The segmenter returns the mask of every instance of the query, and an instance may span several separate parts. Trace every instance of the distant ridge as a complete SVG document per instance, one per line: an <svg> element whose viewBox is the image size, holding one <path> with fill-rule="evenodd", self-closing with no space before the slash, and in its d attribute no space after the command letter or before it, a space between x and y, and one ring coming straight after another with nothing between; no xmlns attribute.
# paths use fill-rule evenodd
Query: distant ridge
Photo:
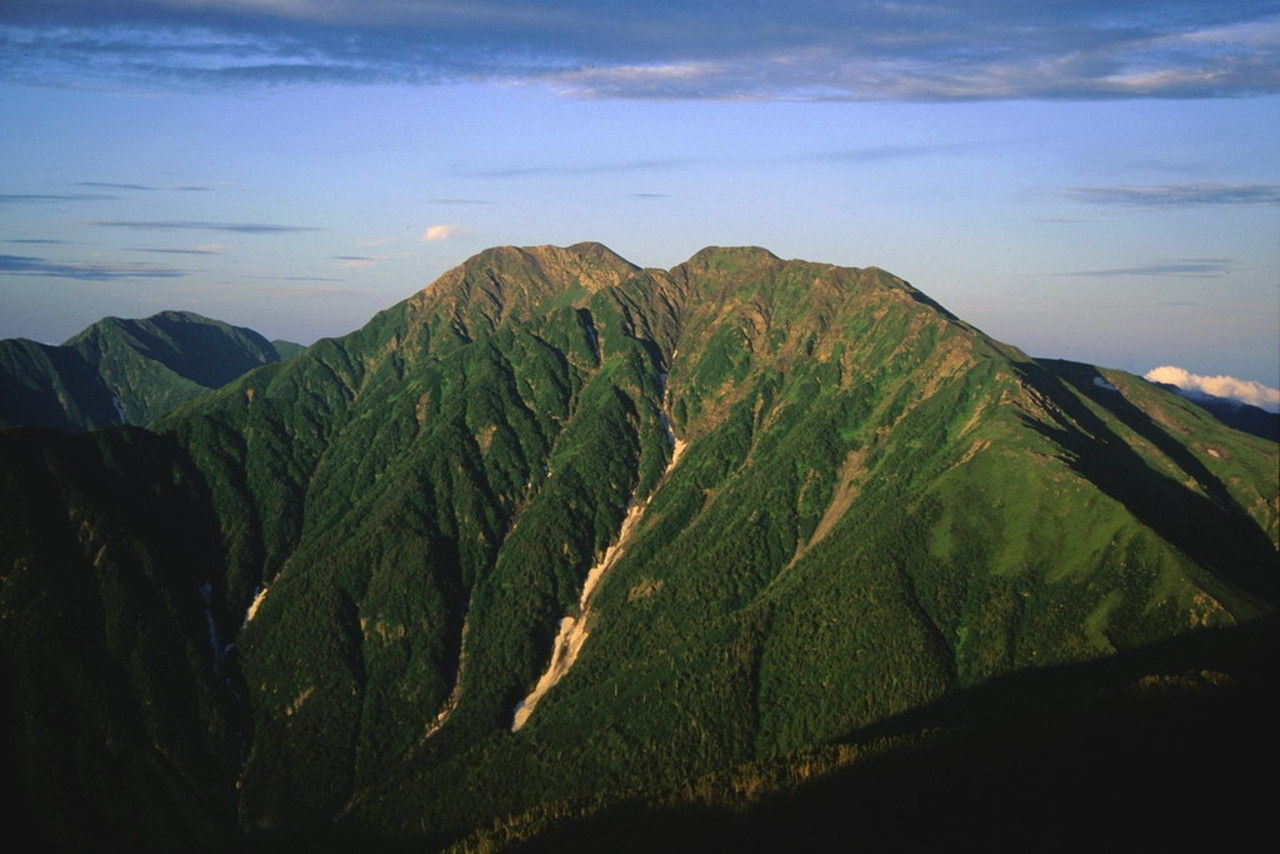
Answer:
<svg viewBox="0 0 1280 854"><path fill-rule="evenodd" d="M1232 399L1184 389L1174 384L1156 382L1155 384L1197 404L1225 424L1239 430L1275 442L1280 442L1280 413L1273 413L1256 406Z"/></svg>
<svg viewBox="0 0 1280 854"><path fill-rule="evenodd" d="M45 426L75 432L119 424L146 424L182 404L228 382L253 368L283 360L282 351L295 354L303 348L288 342L269 342L256 332L189 312L165 311L144 319L103 318L57 347L20 339L0 340L0 426Z"/></svg>

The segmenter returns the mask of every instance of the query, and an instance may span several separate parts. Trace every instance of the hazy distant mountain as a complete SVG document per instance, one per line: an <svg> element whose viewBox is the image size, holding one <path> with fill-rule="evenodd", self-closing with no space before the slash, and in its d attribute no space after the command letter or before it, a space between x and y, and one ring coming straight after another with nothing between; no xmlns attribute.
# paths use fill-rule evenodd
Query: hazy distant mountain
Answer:
<svg viewBox="0 0 1280 854"><path fill-rule="evenodd" d="M356 331L249 374L142 429L64 438L30 430L0 434L2 483L0 625L18 755L11 769L43 834L73 845L144 836L154 844L222 846L241 833L259 842L438 846L470 836L478 846L534 838L650 848L653 818L696 839L768 840L819 812L850 840L890 841L950 823L948 812L1036 796L1007 777L1029 763L1083 830L1112 812L1087 809L1085 793L1138 782L1137 804L1173 779L1163 767L1138 780L1052 739L1080 731L1154 755L1232 717L1218 698L1250 699L1274 631L1248 632L1276 613L1277 446L1227 428L1190 403L1125 372L1030 357L973 329L888 272L782 260L759 248L709 248L669 271L638 268L599 244L486 250ZM856 804L876 790L911 829L903 837ZM911 778L943 768L958 794ZM1217 776L1178 789L1236 792ZM828 780L817 801L804 780ZM965 751L971 734L989 760Z"/></svg>
<svg viewBox="0 0 1280 854"><path fill-rule="evenodd" d="M224 384L251 369L287 358L281 354L302 347L285 342L270 343L256 332L188 312L166 311L145 319L104 318L57 347L19 339L0 341L0 426L39 425L74 431L94 429L120 423L145 424L185 402Z"/></svg>
<svg viewBox="0 0 1280 854"><path fill-rule="evenodd" d="M275 339L270 342L277 353L280 361L286 361L299 354L306 349L305 345L280 339Z"/></svg>
<svg viewBox="0 0 1280 854"><path fill-rule="evenodd" d="M1155 383L1160 386L1198 404L1226 424L1234 428L1275 442L1280 441L1280 413L1273 413L1258 407L1236 400L1183 389L1176 385L1165 383Z"/></svg>

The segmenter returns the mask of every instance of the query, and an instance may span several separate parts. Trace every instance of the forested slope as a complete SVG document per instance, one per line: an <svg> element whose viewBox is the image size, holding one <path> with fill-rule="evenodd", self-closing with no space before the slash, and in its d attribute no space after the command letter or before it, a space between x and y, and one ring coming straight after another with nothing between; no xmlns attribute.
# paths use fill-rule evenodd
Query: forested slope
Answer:
<svg viewBox="0 0 1280 854"><path fill-rule="evenodd" d="M888 272L782 260L759 248L707 249L670 271L638 268L598 244L487 250L347 337L320 341L289 362L269 365L175 410L152 427L192 490L174 501L217 535L208 587L218 634L236 643L221 697L245 721L244 764L235 787L241 832L272 839L446 842L541 806L677 788L746 763L779 761L1017 673L1108 659L1205 629L1250 624L1274 614L1277 522L1276 445L1226 428L1196 406L1126 373L1029 357L982 334ZM579 641L559 676L517 728L516 711L549 666L566 617ZM125 519L122 532L150 549L160 536L146 519ZM9 478L10 496L49 476L33 470ZM4 549L23 549L24 530L11 529ZM38 699L17 712L32 721L44 715Z"/></svg>

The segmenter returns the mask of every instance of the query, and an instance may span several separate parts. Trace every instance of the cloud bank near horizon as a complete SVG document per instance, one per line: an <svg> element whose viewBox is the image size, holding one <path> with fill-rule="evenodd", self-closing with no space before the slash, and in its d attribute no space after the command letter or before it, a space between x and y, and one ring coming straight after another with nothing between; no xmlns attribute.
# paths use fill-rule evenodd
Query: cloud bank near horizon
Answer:
<svg viewBox="0 0 1280 854"><path fill-rule="evenodd" d="M1280 205L1280 184L1170 184L1149 186L1083 187L1069 188L1065 194L1068 199L1089 204L1155 208L1166 208L1213 205Z"/></svg>
<svg viewBox="0 0 1280 854"><path fill-rule="evenodd" d="M1193 396L1197 394L1229 399L1255 406L1274 413L1280 412L1280 391L1258 382L1224 375L1210 376L1196 374L1176 366L1160 366L1147 372L1143 377L1149 381L1174 385Z"/></svg>
<svg viewBox="0 0 1280 854"><path fill-rule="evenodd" d="M618 0L477 0L465 4L428 0L399 0L374 5L358 0L12 0L0 12L0 77L44 85L83 85L86 78L111 79L149 86L188 88L248 85L422 83L489 81L542 84L573 97L898 101L1235 97L1280 92L1280 3L1239 0L1054 0L1033 4L964 0L912 3L860 0L839 4L808 0L779 5L661 0L640 4Z"/></svg>

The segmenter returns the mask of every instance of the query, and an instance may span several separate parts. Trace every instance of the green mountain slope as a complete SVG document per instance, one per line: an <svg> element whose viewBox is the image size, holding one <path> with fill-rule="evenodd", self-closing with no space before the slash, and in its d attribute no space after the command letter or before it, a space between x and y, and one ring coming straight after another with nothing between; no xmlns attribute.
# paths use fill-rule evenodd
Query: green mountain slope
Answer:
<svg viewBox="0 0 1280 854"><path fill-rule="evenodd" d="M0 341L0 426L37 425L72 431L91 430L114 424L145 424L183 403L221 386L253 368L287 358L276 346L254 331L187 312L166 311L142 320L108 318L98 321L57 348L21 340ZM300 346L279 341L287 354Z"/></svg>
<svg viewBox="0 0 1280 854"><path fill-rule="evenodd" d="M97 429L121 421L111 392L95 369L77 351L23 339L0 339L0 428L30 424L69 430Z"/></svg>
<svg viewBox="0 0 1280 854"><path fill-rule="evenodd" d="M541 805L677 788L743 763L778 761L1018 672L1101 660L1204 629L1245 624L1275 614L1276 445L1226 428L1200 409L1134 376L1072 363L1034 360L963 323L904 282L882 271L781 260L761 248L707 249L670 271L640 269L598 244L487 250L347 337L320 341L286 363L271 364L173 411L152 426L196 491L182 493L181 510L219 534L209 595L222 632L236 637L232 684L222 694L247 720L245 761L236 786L241 830L252 835L443 843ZM120 529L145 546L160 535L144 517ZM5 550L23 547L21 530L6 535Z"/></svg>
<svg viewBox="0 0 1280 854"><path fill-rule="evenodd" d="M99 372L108 386L117 395L127 423L146 424L175 406L221 386L252 369L281 359L273 345L253 330L234 326L189 312L166 311L142 320L103 319L67 341L64 345L82 354Z"/></svg>
<svg viewBox="0 0 1280 854"><path fill-rule="evenodd" d="M287 361L300 353L306 349L304 345L281 339L275 339L270 342L279 357L279 361Z"/></svg>

